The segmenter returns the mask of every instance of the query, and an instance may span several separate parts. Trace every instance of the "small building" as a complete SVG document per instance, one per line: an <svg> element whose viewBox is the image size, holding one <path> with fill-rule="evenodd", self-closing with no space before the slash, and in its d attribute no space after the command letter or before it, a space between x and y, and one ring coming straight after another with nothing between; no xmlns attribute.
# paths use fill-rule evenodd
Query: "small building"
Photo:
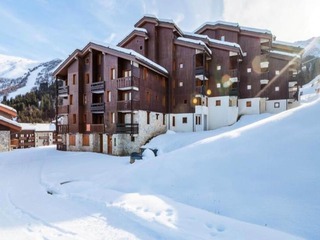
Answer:
<svg viewBox="0 0 320 240"><path fill-rule="evenodd" d="M21 123L21 130L20 132L12 133L11 136L11 141L15 143L12 148L17 148L21 149L26 148L36 147L52 145L54 144L54 140L55 124L43 123L37 123L33 124L29 123Z"/></svg>
<svg viewBox="0 0 320 240"><path fill-rule="evenodd" d="M12 143L10 137L11 134L20 132L21 130L21 125L12 119L17 118L17 114L16 110L6 105L0 103L0 152L9 151L11 150Z"/></svg>

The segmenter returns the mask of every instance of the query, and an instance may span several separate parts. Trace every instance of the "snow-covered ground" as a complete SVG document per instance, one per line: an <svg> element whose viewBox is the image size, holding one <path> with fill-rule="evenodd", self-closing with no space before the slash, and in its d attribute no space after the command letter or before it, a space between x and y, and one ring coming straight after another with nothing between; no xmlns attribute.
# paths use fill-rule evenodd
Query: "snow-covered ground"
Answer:
<svg viewBox="0 0 320 240"><path fill-rule="evenodd" d="M82 152L61 152L52 147L18 150L0 154L0 239L69 239L216 239L282 239L320 239L320 123L320 100L316 100L295 109L276 115L245 116L235 125L218 130L198 133L177 133L169 132L153 139L146 147L158 149L159 156L155 157L146 149L144 160L129 164L129 157L117 157L94 153Z"/></svg>

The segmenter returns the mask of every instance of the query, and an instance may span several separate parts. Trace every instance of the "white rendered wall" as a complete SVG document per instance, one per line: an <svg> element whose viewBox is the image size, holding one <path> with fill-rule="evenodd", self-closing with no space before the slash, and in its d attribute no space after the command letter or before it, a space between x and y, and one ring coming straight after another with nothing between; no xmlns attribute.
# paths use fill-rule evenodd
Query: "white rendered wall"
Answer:
<svg viewBox="0 0 320 240"><path fill-rule="evenodd" d="M260 104L261 98L247 98L245 99L239 99L238 101L239 111L239 115L250 115L259 114L265 111L261 111L261 102ZM247 102L251 102L251 107L247 107ZM264 110L263 108L262 110Z"/></svg>
<svg viewBox="0 0 320 240"><path fill-rule="evenodd" d="M223 96L219 97L210 97L208 100L208 130L212 130L217 128L234 124L237 120L238 116L238 108L235 103L235 106L229 106L229 102L230 98L229 96ZM217 106L216 102L220 100L220 106Z"/></svg>
<svg viewBox="0 0 320 240"><path fill-rule="evenodd" d="M170 117L169 124L169 129L176 132L193 132L194 130L194 114L192 113L184 113L182 114L169 114L169 119ZM187 118L187 123L183 123L183 119L186 118ZM173 124L175 121L175 126L173 126ZM175 118L175 120L172 119Z"/></svg>
<svg viewBox="0 0 320 240"><path fill-rule="evenodd" d="M287 100L283 100L284 99L280 100L268 100L266 103L266 111L269 113L279 113L284 111L287 110Z"/></svg>

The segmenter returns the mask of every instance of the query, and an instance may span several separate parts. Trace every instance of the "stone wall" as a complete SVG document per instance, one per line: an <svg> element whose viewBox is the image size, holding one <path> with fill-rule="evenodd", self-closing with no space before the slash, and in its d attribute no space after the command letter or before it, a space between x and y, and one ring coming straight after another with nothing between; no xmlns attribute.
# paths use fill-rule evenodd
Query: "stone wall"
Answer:
<svg viewBox="0 0 320 240"><path fill-rule="evenodd" d="M10 131L0 131L0 152L2 152L9 151L10 149Z"/></svg>

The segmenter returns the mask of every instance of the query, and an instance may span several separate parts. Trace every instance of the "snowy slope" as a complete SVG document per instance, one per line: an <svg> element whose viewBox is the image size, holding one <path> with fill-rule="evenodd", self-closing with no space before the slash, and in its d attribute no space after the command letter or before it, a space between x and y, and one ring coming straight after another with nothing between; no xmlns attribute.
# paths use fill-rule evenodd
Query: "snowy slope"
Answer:
<svg viewBox="0 0 320 240"><path fill-rule="evenodd" d="M296 45L301 46L305 48L304 57L311 55L311 56L320 57L320 37L316 37L303 41L299 41L295 42Z"/></svg>
<svg viewBox="0 0 320 240"><path fill-rule="evenodd" d="M9 56L0 54L0 102L4 95L9 98L13 98L20 94L24 94L31 91L34 88L38 88L41 83L46 82L50 83L53 81L52 72L55 67L62 61L58 59L56 59L48 62L40 63L32 60L16 57Z"/></svg>
<svg viewBox="0 0 320 240"><path fill-rule="evenodd" d="M168 133L153 139L147 146L159 148L159 157L152 157L149 150L143 160L129 165L129 157L116 157L93 153L57 151L53 148L45 148L18 150L7 153L0 153L0 226L0 239L156 239L313 239L320 239L320 159L319 147L320 143L320 99L301 107L273 116L253 116L245 117L232 127L203 133Z"/></svg>
<svg viewBox="0 0 320 240"><path fill-rule="evenodd" d="M39 64L37 61L35 61L28 59L0 54L0 78L17 78L22 76L27 72L34 67Z"/></svg>

